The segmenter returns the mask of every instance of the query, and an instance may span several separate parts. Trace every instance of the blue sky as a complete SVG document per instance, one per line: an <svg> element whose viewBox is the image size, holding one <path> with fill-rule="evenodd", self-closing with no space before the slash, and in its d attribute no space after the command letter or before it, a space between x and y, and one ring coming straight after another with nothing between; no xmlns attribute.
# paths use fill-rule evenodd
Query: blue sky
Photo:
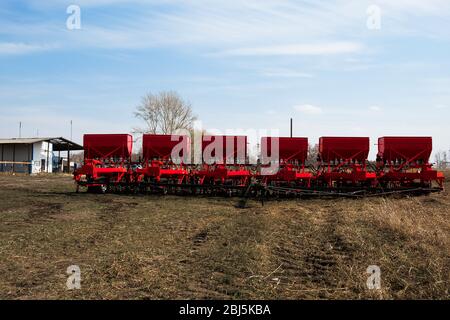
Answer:
<svg viewBox="0 0 450 320"><path fill-rule="evenodd" d="M68 1L46 0L13 1L3 0L0 4L0 138L17 136L19 120L23 123L22 136L68 136L70 119L74 124L74 140L81 142L83 133L128 132L140 124L132 114L144 93L165 90L175 90L190 101L205 129L276 129L283 135L288 135L290 117L294 117L294 135L308 137L313 144L322 135L353 135L370 136L374 145L379 135L433 135L435 150L450 150L450 2L442 0L303 1L285 0L250 1L92 0ZM72 3L81 8L81 30L68 30L66 9ZM368 7L375 4L381 11L379 30L367 28Z"/></svg>

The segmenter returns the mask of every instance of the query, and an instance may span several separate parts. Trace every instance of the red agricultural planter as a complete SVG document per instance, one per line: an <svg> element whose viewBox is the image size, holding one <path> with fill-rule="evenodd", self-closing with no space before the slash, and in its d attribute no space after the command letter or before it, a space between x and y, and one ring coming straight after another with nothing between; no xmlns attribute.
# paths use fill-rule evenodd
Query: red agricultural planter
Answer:
<svg viewBox="0 0 450 320"><path fill-rule="evenodd" d="M84 145L84 163L82 167L74 172L74 178L78 186L88 187L88 191L98 191L105 192L109 189L117 189L120 191L130 185L131 181L131 171L130 167L132 150L132 136L128 134L85 134L83 139Z"/></svg>
<svg viewBox="0 0 450 320"><path fill-rule="evenodd" d="M369 187L374 185L376 181L376 173L367 171L367 162L369 151L369 137L321 137L319 140L319 151L318 158L319 164L318 169L317 182L329 187L339 188L360 186Z"/></svg>
<svg viewBox="0 0 450 320"><path fill-rule="evenodd" d="M131 163L132 145L132 136L127 134L85 134L84 139L84 165L73 173L78 188L87 187L88 191L111 192L133 191L193 194L216 194L264 196L268 195L349 196L359 196L369 193L381 194L403 192L425 193L443 190L444 174L433 169L429 161L432 149L432 137L379 137L376 165L368 161L369 147L369 137L321 137L319 141L318 163L316 166L306 165L308 158L308 139L299 137L262 137L261 142L261 155L257 164L249 164L247 150L247 136L203 136L201 144L202 160L201 164L191 164L191 142L188 136L174 135L144 134L142 142L142 160L136 163Z"/></svg>
<svg viewBox="0 0 450 320"><path fill-rule="evenodd" d="M378 142L377 166L378 172L378 179L382 187L387 188L414 187L432 187L433 182L443 189L444 173L432 169L432 165L428 162L432 151L432 137L379 137Z"/></svg>
<svg viewBox="0 0 450 320"><path fill-rule="evenodd" d="M203 161L202 168L194 173L194 177L195 183L202 185L212 185L236 186L240 187L248 185L250 181L251 173L247 168L247 136L214 136L206 135L202 137L202 157Z"/></svg>
<svg viewBox="0 0 450 320"><path fill-rule="evenodd" d="M166 185L180 185L188 182L189 175L189 171L186 166L186 162L189 162L191 144L189 137L178 135L166 135L144 134L143 139L142 151L143 157L142 168L137 168L134 175L136 182L145 188L150 184L164 183Z"/></svg>
<svg viewBox="0 0 450 320"><path fill-rule="evenodd" d="M306 170L305 164L308 156L308 139L300 137L261 137L261 168L260 177L264 185L290 186L311 187L312 174Z"/></svg>

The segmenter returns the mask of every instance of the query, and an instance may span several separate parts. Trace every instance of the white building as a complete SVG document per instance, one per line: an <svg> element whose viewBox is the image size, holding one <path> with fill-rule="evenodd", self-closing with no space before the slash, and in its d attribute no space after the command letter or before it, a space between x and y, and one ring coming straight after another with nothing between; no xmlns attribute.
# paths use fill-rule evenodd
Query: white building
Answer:
<svg viewBox="0 0 450 320"><path fill-rule="evenodd" d="M0 172L14 172L35 174L36 173L48 173L62 171L67 168L62 167L61 151L66 154L66 164L68 159L70 164L70 151L83 150L83 147L73 142L61 137L54 138L24 138L0 139Z"/></svg>

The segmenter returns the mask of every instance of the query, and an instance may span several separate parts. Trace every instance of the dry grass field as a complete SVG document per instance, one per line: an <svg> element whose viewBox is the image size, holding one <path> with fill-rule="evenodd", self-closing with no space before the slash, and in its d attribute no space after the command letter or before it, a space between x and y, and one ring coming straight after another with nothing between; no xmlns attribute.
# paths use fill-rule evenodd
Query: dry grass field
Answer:
<svg viewBox="0 0 450 320"><path fill-rule="evenodd" d="M320 199L271 201L263 204L251 200L247 209L234 208L238 199L155 196L75 194L71 176L0 176L0 298L5 299L282 299L450 299L450 196L448 191L430 196L353 199ZM67 267L74 264L81 267L81 290L66 290ZM378 265L381 269L381 290L367 290L368 265Z"/></svg>

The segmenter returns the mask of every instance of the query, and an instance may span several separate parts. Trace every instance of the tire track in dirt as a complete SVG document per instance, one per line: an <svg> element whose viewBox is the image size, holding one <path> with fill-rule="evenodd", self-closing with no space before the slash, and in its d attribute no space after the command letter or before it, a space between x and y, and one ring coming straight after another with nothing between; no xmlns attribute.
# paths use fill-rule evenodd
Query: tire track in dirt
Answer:
<svg viewBox="0 0 450 320"><path fill-rule="evenodd" d="M186 284L185 291L181 294L186 297L193 297L201 299L226 299L231 297L228 294L230 290L225 285L227 276L225 272L226 266L221 266L215 263L216 254L217 248L212 248L217 238L214 234L214 230L218 230L219 226L209 225L197 233L192 239L192 245L190 249L190 254L184 262L189 270L190 275ZM220 281L221 278L225 281Z"/></svg>
<svg viewBox="0 0 450 320"><path fill-rule="evenodd" d="M95 232L88 237L86 242L93 245L97 245L104 241L110 241L112 237L112 232L116 225L120 224L124 219L123 214L126 210L131 209L137 206L138 204L134 202L127 202L125 203L120 201L109 199L95 199L96 205L100 202L102 207L100 211L96 213L97 222L99 222L99 225L95 227Z"/></svg>
<svg viewBox="0 0 450 320"><path fill-rule="evenodd" d="M311 275L311 281L319 286L335 288L338 276L337 267L341 264L346 263L346 261L350 260L354 250L353 246L341 235L337 229L341 221L342 212L340 211L332 210L328 212L323 224L319 233L322 236L316 240L319 242L314 251L308 253L305 260L306 262L308 275Z"/></svg>
<svg viewBox="0 0 450 320"><path fill-rule="evenodd" d="M248 297L249 288L246 280L257 259L255 248L262 238L263 223L254 213L245 211L238 211L236 215L227 217L227 221L214 221L198 232L192 237L190 253L186 260L182 261L186 268L187 280L185 287L179 298L212 299L236 299Z"/></svg>
<svg viewBox="0 0 450 320"><path fill-rule="evenodd" d="M354 249L352 244L339 232L338 227L343 217L343 212L332 206L326 206L319 209L306 207L299 210L294 210L284 218L281 227L284 231L281 235L272 251L274 264L281 266L279 271L270 276L280 281L276 287L276 292L282 298L320 296L325 296L328 290L332 291L340 288L336 287L339 275L337 269L351 259Z"/></svg>

